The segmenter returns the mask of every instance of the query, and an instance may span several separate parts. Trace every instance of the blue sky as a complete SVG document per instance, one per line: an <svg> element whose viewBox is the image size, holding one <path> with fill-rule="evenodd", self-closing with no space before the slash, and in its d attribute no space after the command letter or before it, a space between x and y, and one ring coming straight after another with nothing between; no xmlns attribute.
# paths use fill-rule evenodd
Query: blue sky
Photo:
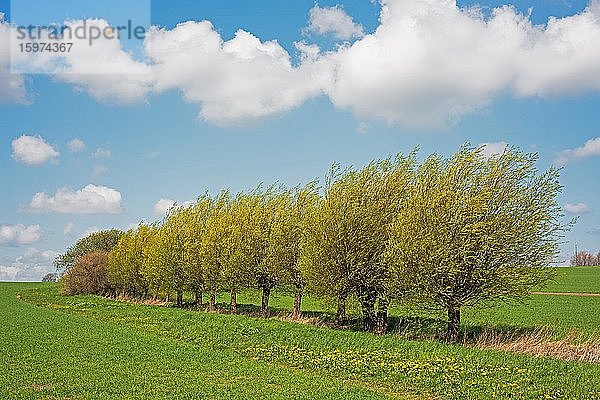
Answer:
<svg viewBox="0 0 600 400"><path fill-rule="evenodd" d="M162 218L155 208L160 199L182 202L225 188L237 191L276 181L294 185L323 176L332 162L358 165L419 146L423 156L433 152L452 154L462 143L487 144L490 152L506 143L539 153L541 170L556 164L563 165L561 203L568 217L580 216L562 249L566 258L577 241L580 249L600 251L600 189L597 184L600 158L600 105L600 47L600 3L558 0L511 3L516 9L502 16L520 15L532 25L523 29L537 46L504 48L493 33L494 8L507 4L501 1L481 1L477 18L471 2L458 2L458 7L445 0L423 0L425 6L403 0L384 1L391 11L380 20L382 4L367 0L345 1L295 1L159 1L151 2L151 24L162 28L148 53L125 56L108 47L96 64L105 69L106 59L115 60L115 70L105 77L85 73L77 54L65 62L70 69L65 76L49 74L9 74L0 47L0 280L38 280L44 272L52 271L51 258L90 230L115 227L125 229L139 221ZM270 57L232 59L229 52L202 53L196 50L217 34L226 42L234 39L239 28L254 36L238 36L231 44L235 51L260 50ZM427 29L428 36L413 36L403 19L407 14ZM200 24L188 25L190 33L207 35L191 38L176 25L183 22L211 20L212 30ZM320 54L307 61L295 43L318 46ZM187 58L177 59L167 50L185 38ZM565 23L558 34L546 29L549 16ZM575 48L566 55L553 47L559 37ZM504 34L517 28L510 21L495 29ZM9 1L0 0L0 11L10 18ZM131 69L151 65L149 73L129 74ZM582 33L597 46L588 46L573 35ZM466 17L478 22L465 33ZM68 145L74 138L84 143L78 147ZM503 50L516 58L494 56ZM288 54L290 66L280 56ZM481 39L470 33L482 31ZM274 39L279 45L264 45ZM424 58L432 61L419 67Z"/></svg>

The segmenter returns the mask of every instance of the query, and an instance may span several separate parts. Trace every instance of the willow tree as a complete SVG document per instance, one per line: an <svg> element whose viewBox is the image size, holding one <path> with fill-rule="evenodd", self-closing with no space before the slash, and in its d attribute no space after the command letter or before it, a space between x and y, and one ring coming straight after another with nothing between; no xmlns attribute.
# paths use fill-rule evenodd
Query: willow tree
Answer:
<svg viewBox="0 0 600 400"><path fill-rule="evenodd" d="M283 282L290 283L295 286L294 305L292 315L293 319L299 319L301 312L301 307L305 281L302 275L299 263L300 257L300 245L303 234L303 219L308 212L315 207L319 199L315 181L302 188L298 187L292 190L283 191L275 196L271 210L272 218L268 238L268 246L264 262L268 270L272 271L272 276ZM263 312L268 304L268 296L265 300L263 295Z"/></svg>
<svg viewBox="0 0 600 400"><path fill-rule="evenodd" d="M200 255L203 265L203 273L204 283L210 291L209 306L209 311L212 312L216 310L216 296L218 288L223 285L224 275L224 265L230 252L231 222L230 213L231 199L228 191L222 191L214 201L210 214L206 221L203 234L200 239Z"/></svg>
<svg viewBox="0 0 600 400"><path fill-rule="evenodd" d="M423 299L447 311L448 317L446 340L452 343L458 339L461 308L527 296L531 289L552 277L554 271L548 267L557 255L559 240L569 225L561 224L562 212L555 199L561 190L558 169L552 168L539 174L536 168L537 155L522 153L516 149L508 149L501 155L485 158L480 149L465 146L452 157L446 160L434 154L420 165L411 186L409 200L399 213L391 231L388 254L393 265L393 278L403 282L409 277L415 289Z"/></svg>
<svg viewBox="0 0 600 400"><path fill-rule="evenodd" d="M158 296L165 287L166 278L162 269L162 260L157 252L159 247L154 245L154 242L160 240L160 232L158 222L151 224L140 224L136 231L136 236L142 240L141 247L141 266L140 272L148 284L149 292L155 300Z"/></svg>
<svg viewBox="0 0 600 400"><path fill-rule="evenodd" d="M307 214L302 252L304 271L314 290L336 294L338 305L338 320L342 321L345 317L345 307L347 296L354 294L361 304L364 330L375 331L377 325L381 334L386 330L387 310L390 298L388 266L384 257L388 239L389 227L395 215L403 204L412 169L413 157L399 157L376 161L359 170L351 168L344 171L334 168L328 178L324 198L313 212ZM383 320L376 325L377 314Z"/></svg>
<svg viewBox="0 0 600 400"><path fill-rule="evenodd" d="M186 212L185 208L179 207L173 207L169 211L163 224L159 229L152 244L157 247L157 252L161 265L162 273L165 278L165 283L168 293L172 290L176 292L176 303L177 307L183 307L183 293L188 287L188 283L186 271L186 249L185 245L186 239Z"/></svg>
<svg viewBox="0 0 600 400"><path fill-rule="evenodd" d="M232 201L227 216L230 233L223 270L224 281L230 290L230 305L232 313L237 313L237 294L240 290L250 287L256 282L263 287L263 300L264 298L264 287L269 284L266 280L261 281L260 267L263 262L267 245L265 234L265 226L268 222L267 208L265 204L266 196L259 187L250 193L239 193Z"/></svg>
<svg viewBox="0 0 600 400"><path fill-rule="evenodd" d="M182 225L184 238L184 272L188 288L194 293L197 307L202 307L202 303L203 291L206 287L205 265L202 254L202 239L206 232L209 219L214 206L214 201L207 195L201 195L192 206L180 210L179 220Z"/></svg>
<svg viewBox="0 0 600 400"><path fill-rule="evenodd" d="M142 273L144 260L143 253L144 245L149 231L145 225L142 225L135 230L131 230L123 234L120 238L117 244L109 254L109 278L116 288L120 289L122 296L126 294L138 297L145 297L148 293L149 288L148 282Z"/></svg>

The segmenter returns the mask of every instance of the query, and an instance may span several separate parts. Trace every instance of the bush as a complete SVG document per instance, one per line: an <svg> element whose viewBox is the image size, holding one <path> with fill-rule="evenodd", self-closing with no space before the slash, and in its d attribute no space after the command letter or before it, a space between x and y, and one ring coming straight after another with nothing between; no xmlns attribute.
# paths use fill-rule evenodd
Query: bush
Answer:
<svg viewBox="0 0 600 400"><path fill-rule="evenodd" d="M59 278L58 274L54 273L48 273L42 278L42 282L57 282L58 278Z"/></svg>
<svg viewBox="0 0 600 400"><path fill-rule="evenodd" d="M112 289L110 283L108 275L108 252L102 251L95 251L87 254L79 258L75 265L67 271L60 280L61 284L61 292L66 295L89 294L106 295L112 293Z"/></svg>

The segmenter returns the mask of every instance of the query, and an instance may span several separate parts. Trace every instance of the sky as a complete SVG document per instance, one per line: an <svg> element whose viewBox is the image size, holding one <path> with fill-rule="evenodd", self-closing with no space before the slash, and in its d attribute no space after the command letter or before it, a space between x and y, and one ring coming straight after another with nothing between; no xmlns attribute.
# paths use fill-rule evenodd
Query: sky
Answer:
<svg viewBox="0 0 600 400"><path fill-rule="evenodd" d="M576 225L564 240L560 262L568 259L577 243L580 250L600 251L600 93L600 1L452 1L448 0L256 1L131 0L115 6L115 0L38 2L27 0L0 1L0 281L37 280L53 270L52 259L88 232L111 228L128 229L143 221L159 220L172 202L182 203L227 188L234 192L277 181L292 186L323 177L332 163L360 166L376 159L419 148L421 158L433 152L449 156L463 144L484 145L487 153L500 152L508 145L539 154L538 170L560 167L563 192L558 199L567 219L579 217ZM129 21L146 29L143 38L74 39L71 53L27 54L19 51L18 26L54 24L73 27L117 27Z"/></svg>

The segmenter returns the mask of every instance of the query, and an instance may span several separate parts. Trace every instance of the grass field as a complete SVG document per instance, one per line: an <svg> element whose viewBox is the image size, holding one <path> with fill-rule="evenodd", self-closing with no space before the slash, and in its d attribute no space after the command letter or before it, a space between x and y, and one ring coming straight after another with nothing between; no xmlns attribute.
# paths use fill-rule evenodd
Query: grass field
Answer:
<svg viewBox="0 0 600 400"><path fill-rule="evenodd" d="M600 294L600 267L570 267L568 268L559 268L558 277L540 290L546 292L571 293L591 293Z"/></svg>
<svg viewBox="0 0 600 400"><path fill-rule="evenodd" d="M335 330L273 319L262 319L125 303L91 296L61 297L53 284L1 283L0 288L0 371L0 399L205 399L256 399L260 398L311 399L367 399L372 398L439 399L600 399L600 364L570 362L511 353L444 344L434 341L408 341L397 335L377 337L361 332ZM506 305L494 310L475 310L465 313L465 324L474 328L487 324L496 327L539 327L545 325L562 332L574 329L592 332L599 322L600 298L536 295L525 306ZM272 300L275 308L289 305L288 296L279 295ZM586 278L564 276L566 291L572 291L572 282ZM322 312L321 304L309 298L304 306ZM246 293L239 301L258 303L253 293Z"/></svg>

